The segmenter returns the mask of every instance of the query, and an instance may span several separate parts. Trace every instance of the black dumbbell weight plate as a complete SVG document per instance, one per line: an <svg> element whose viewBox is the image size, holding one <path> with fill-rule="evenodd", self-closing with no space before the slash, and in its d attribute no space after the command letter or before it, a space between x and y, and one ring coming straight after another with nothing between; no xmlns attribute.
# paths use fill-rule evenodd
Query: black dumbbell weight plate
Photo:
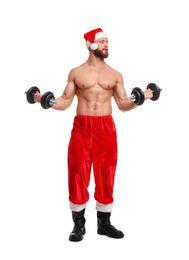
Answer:
<svg viewBox="0 0 189 260"><path fill-rule="evenodd" d="M161 90L155 83L150 83L149 85L148 83L147 89L151 89L153 92L153 98L152 96L151 100L155 101L159 99L160 94Z"/></svg>
<svg viewBox="0 0 189 260"><path fill-rule="evenodd" d="M138 105L142 105L143 104L145 99L144 96L143 92L140 88L136 87L132 90L131 95L134 95L135 96L135 100L134 103Z"/></svg>
<svg viewBox="0 0 189 260"><path fill-rule="evenodd" d="M51 92L49 91L45 93L42 95L41 101L41 105L43 109L47 109L51 107L53 105L50 104L50 100L54 99L54 94Z"/></svg>
<svg viewBox="0 0 189 260"><path fill-rule="evenodd" d="M35 103L34 98L34 94L37 92L41 93L40 92L40 91L38 87L34 86L32 87L26 92L26 96L27 100L30 104L34 104Z"/></svg>

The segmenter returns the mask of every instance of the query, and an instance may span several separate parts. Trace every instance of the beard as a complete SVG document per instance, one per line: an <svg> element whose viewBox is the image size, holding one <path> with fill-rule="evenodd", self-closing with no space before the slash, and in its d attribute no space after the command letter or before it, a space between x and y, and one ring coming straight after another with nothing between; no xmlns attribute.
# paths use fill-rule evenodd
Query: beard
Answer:
<svg viewBox="0 0 189 260"><path fill-rule="evenodd" d="M103 59L107 58L109 54L108 51L104 54L103 51L102 51L98 49L97 49L95 50L94 51L94 55L99 58L103 60Z"/></svg>

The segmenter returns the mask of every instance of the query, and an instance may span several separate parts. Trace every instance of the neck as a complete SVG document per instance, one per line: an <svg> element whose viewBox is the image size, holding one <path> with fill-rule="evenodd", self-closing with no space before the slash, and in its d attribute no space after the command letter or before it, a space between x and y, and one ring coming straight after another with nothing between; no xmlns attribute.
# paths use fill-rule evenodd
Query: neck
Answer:
<svg viewBox="0 0 189 260"><path fill-rule="evenodd" d="M102 59L98 57L97 57L92 53L90 53L88 58L87 61L87 62L89 65L97 67L98 66L103 66L107 64L105 62L104 59Z"/></svg>

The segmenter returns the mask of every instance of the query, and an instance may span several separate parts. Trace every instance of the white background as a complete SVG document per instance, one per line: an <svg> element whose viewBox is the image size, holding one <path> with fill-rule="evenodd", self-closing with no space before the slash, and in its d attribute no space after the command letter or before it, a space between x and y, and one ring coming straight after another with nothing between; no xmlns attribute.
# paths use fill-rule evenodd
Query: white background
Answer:
<svg viewBox="0 0 189 260"><path fill-rule="evenodd" d="M189 21L187 1L163 0L100 1L72 0L67 1L49 0L0 0L0 72L1 108L0 147L1 151L0 190L0 260L13 259L46 259L88 259L92 256L96 259L111 259L118 258L132 260L146 259L145 260L189 259L189 186L188 147L189 143L188 132L188 113L189 79L188 75L189 55L188 25ZM86 211L86 224L87 232L83 241L79 243L72 243L67 240L73 226L68 201L67 178L67 148L76 107L76 98L68 111L43 110L39 105L31 105L26 102L25 91L35 84L44 92L52 90L56 97L62 94L70 69L83 63L88 56L83 37L84 33L99 26L109 35L109 47L110 55L106 62L123 74L126 89L129 95L132 89L137 86L145 89L148 82L154 82L163 89L159 100L155 102L148 101L141 107L127 113L120 112L113 101L113 114L118 134L119 155L114 194L115 201L111 220L114 225L125 233L124 239L116 240L96 235L96 218L93 177L89 188L91 196Z"/></svg>

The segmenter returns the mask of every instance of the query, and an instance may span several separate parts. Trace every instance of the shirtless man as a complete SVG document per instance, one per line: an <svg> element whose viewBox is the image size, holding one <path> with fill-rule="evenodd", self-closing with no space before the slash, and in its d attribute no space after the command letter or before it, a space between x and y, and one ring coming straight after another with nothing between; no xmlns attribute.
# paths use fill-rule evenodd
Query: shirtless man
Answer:
<svg viewBox="0 0 189 260"><path fill-rule="evenodd" d="M117 149L116 128L112 116L112 106L111 101L113 96L119 109L124 112L136 108L136 104L128 98L124 85L122 74L111 67L103 60L108 57L108 38L101 28L97 28L84 34L85 41L89 52L89 56L86 62L71 70L68 76L68 81L62 95L55 99L56 104L51 107L56 110L66 110L71 104L76 94L78 101L77 109L68 149L68 167L69 201L71 211L74 224L74 227L69 237L70 241L81 241L86 231L85 226L85 219L84 215L87 201L89 200L88 186L89 186L91 167L93 166L95 185L94 197L96 201L97 219L97 233L103 235L114 238L120 238L124 237L123 232L117 229L111 224L110 219L113 202L113 190L117 159ZM153 96L152 90L148 89L143 92L146 100ZM41 98L41 93L36 93L34 98L36 102L40 102Z"/></svg>

